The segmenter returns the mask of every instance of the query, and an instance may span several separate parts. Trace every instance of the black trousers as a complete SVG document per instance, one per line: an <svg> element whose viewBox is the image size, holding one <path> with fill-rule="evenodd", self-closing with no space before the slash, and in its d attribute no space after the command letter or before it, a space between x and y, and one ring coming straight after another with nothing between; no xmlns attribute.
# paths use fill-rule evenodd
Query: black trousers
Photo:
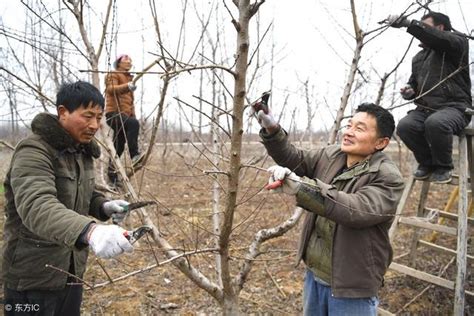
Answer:
<svg viewBox="0 0 474 316"><path fill-rule="evenodd" d="M5 303L4 310L6 316L29 316L33 315L38 316L61 316L65 315L72 316L80 315L80 308L82 301L83 287L81 284L66 285L65 289L61 290L47 291L49 290L36 290L16 291L8 288L4 288Z"/></svg>
<svg viewBox="0 0 474 316"><path fill-rule="evenodd" d="M416 159L419 164L429 167L434 168L453 169L452 153L453 141L453 135L457 135L466 127L470 120L461 110L454 108L445 108L435 111L427 111L419 108L408 112L408 115L401 119L397 127L397 133L409 149L413 152Z"/></svg>
<svg viewBox="0 0 474 316"><path fill-rule="evenodd" d="M111 127L114 133L113 140L114 138L114 146L118 156L120 157L123 152L125 147L125 143L128 143L130 158L138 154L139 154L138 145L138 141L139 129L140 127L139 122L136 118L127 116L126 114L114 112L109 112L111 113L106 113L106 120L107 124Z"/></svg>
<svg viewBox="0 0 474 316"><path fill-rule="evenodd" d="M116 112L106 113L106 120L107 124L111 127L114 133L113 138L114 142L114 146L117 154L120 158L124 150L126 142L128 145L130 157L133 157L139 154L138 143L138 138L140 125L138 120L125 114ZM109 179L113 182L117 182L117 173L112 163L110 161L107 172Z"/></svg>

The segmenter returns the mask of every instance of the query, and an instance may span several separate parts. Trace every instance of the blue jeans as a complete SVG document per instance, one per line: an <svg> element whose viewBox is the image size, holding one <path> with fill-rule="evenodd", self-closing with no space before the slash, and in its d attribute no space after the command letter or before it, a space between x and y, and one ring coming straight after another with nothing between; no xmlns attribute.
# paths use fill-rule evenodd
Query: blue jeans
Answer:
<svg viewBox="0 0 474 316"><path fill-rule="evenodd" d="M324 315L339 316L339 315L362 316L377 315L377 307L379 302L377 297L357 298L337 298L332 296L330 287L315 281L313 273L308 268L305 277L303 293L303 311L305 316L311 316L316 315L320 316Z"/></svg>

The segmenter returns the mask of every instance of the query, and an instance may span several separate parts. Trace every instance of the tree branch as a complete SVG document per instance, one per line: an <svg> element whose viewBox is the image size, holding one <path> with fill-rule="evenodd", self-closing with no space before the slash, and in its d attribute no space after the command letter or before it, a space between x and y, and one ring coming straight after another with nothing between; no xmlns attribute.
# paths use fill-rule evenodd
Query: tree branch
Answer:
<svg viewBox="0 0 474 316"><path fill-rule="evenodd" d="M260 247L265 241L281 236L295 226L303 213L303 209L297 207L292 215L289 219L277 226L272 228L264 229L260 230L255 236L253 241L249 247L247 255L245 260L240 270L240 273L236 277L235 283L237 284L239 292L242 288L252 267L252 261L260 255Z"/></svg>

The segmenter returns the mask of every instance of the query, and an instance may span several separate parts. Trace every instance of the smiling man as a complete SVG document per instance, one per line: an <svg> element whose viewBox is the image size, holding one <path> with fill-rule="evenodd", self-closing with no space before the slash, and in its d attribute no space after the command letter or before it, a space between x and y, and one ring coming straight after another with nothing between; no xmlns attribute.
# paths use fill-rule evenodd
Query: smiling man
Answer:
<svg viewBox="0 0 474 316"><path fill-rule="evenodd" d="M389 239L388 232L404 187L403 180L397 167L382 151L388 144L395 127L393 116L385 108L366 103L359 106L343 132L341 144L324 147L313 151L298 150L289 142L287 133L277 123L270 112L259 111L257 115L262 128L260 135L269 154L278 165L268 168L271 174L269 182L281 181L282 185L273 191L295 195L297 205L305 209L306 213L301 236L297 260L303 260L306 265L306 272L303 297L303 309L305 315L376 315L378 302L377 293L383 282L383 277L392 259L392 250Z"/></svg>
<svg viewBox="0 0 474 316"><path fill-rule="evenodd" d="M1 257L1 277L4 285L5 303L11 306L21 306L20 311L16 308L5 311L6 315L25 315L23 307L28 306L36 311L38 315L79 315L82 298L82 285L80 280L84 275L88 254L88 245L98 257L109 258L134 249L124 236L125 230L115 225L100 225L88 216L104 221L112 216L120 221L126 213L123 207L128 202L120 200L109 201L95 189L93 158L99 158L100 150L93 138L99 128L105 102L99 90L85 81L62 85L57 95L57 116L47 113L38 114L31 123L33 133L16 146L4 184L6 199L3 253Z"/></svg>

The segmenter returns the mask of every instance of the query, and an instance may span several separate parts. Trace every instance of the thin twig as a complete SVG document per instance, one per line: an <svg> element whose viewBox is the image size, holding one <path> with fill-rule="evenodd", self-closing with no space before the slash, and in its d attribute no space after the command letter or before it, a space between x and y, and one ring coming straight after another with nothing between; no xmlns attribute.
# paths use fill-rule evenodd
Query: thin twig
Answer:
<svg viewBox="0 0 474 316"><path fill-rule="evenodd" d="M0 140L0 144L2 144L8 148L12 150L15 150L15 146L11 145L11 144L4 140Z"/></svg>
<svg viewBox="0 0 474 316"><path fill-rule="evenodd" d="M78 280L82 282L85 285L92 289L93 287L94 286L84 280L73 274L60 268L58 268L54 266L47 264L45 266L46 268L50 268L56 270L69 276L73 277Z"/></svg>
<svg viewBox="0 0 474 316"><path fill-rule="evenodd" d="M98 264L105 274L110 282L111 283L113 283L113 281L111 277L102 264L99 258L95 258L96 263Z"/></svg>
<svg viewBox="0 0 474 316"><path fill-rule="evenodd" d="M157 267L171 262L180 258L195 254L218 251L218 248L206 248L208 249L194 250L196 251L187 252L180 254L159 263L151 265L139 270L134 271L116 278L112 280L97 284L93 286L87 285L92 289L96 289L125 279L138 274L142 273L147 272ZM59 270L64 272L70 274L63 270ZM86 284L84 280L85 285Z"/></svg>
<svg viewBox="0 0 474 316"><path fill-rule="evenodd" d="M267 262L264 263L265 270L276 287L280 293L283 298L285 299L287 298L286 294L277 282L269 270Z"/></svg>
<svg viewBox="0 0 474 316"><path fill-rule="evenodd" d="M472 62L466 65L462 66L461 66L440 81L430 89L418 96L414 99L396 106L393 106L386 109L389 110L393 110L393 109L401 107L411 103L423 97L434 90L435 89L440 85L458 73L465 68L470 66L470 65L474 64L474 62ZM435 111L437 111L436 110L424 105L416 104L417 106Z"/></svg>
<svg viewBox="0 0 474 316"><path fill-rule="evenodd" d="M180 103L181 103L193 109L199 113L207 117L210 121L215 123L229 138L231 137L230 133L221 125L213 118L209 116L209 115L186 102L176 97L172 97L176 100Z"/></svg>

